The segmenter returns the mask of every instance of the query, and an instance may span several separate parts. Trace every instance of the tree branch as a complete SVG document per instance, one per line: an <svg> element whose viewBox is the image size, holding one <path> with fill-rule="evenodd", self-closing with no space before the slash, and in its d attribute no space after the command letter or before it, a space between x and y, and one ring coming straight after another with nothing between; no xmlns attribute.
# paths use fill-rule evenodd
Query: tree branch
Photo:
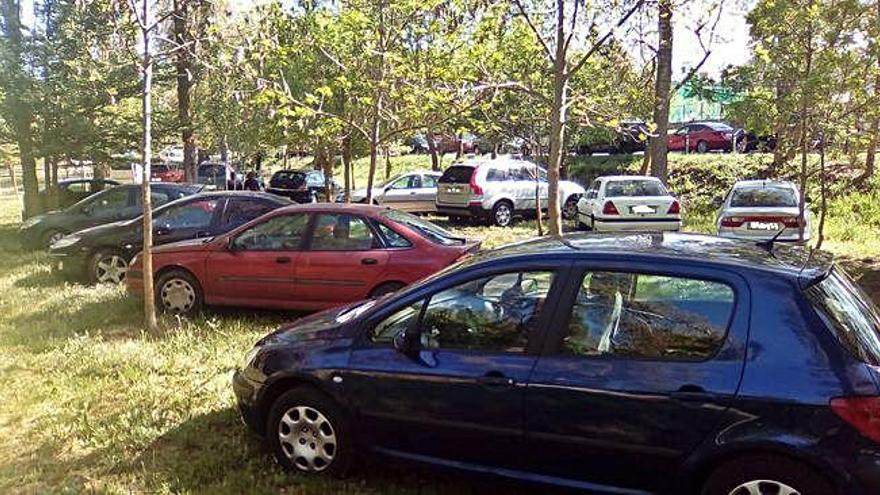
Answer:
<svg viewBox="0 0 880 495"><path fill-rule="evenodd" d="M523 6L520 0L514 0L514 3L517 7L521 15L525 20L527 24L534 34L551 62L551 63L555 63L555 59L552 52L546 42L542 35L537 28Z"/></svg>
<svg viewBox="0 0 880 495"><path fill-rule="evenodd" d="M645 0L639 0L624 16L620 18L618 22L590 48L574 66L571 70L567 71L565 75L566 79L581 69L591 56L609 40L619 28L623 26L632 15L640 9L645 2Z"/></svg>

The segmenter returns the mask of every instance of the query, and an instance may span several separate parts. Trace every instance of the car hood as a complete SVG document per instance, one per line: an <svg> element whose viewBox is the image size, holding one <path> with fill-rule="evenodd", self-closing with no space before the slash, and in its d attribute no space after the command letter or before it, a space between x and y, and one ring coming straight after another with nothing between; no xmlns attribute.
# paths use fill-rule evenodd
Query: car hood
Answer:
<svg viewBox="0 0 880 495"><path fill-rule="evenodd" d="M315 340L327 340L343 337L343 328L347 322L351 320L348 315L357 310L363 305L368 304L372 305L371 302L360 302L318 312L294 321L278 329L261 340L257 345L264 345L276 343L282 343L301 342Z"/></svg>
<svg viewBox="0 0 880 495"><path fill-rule="evenodd" d="M131 220L126 220L122 221L119 221L88 228L77 232L77 235L84 238L88 237L89 238L102 237L111 234L115 234L126 230L130 228Z"/></svg>

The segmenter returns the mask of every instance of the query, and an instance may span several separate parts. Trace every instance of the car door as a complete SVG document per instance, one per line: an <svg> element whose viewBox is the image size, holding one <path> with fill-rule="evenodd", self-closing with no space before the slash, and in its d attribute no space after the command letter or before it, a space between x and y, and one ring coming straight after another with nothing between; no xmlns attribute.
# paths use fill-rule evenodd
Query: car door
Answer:
<svg viewBox="0 0 880 495"><path fill-rule="evenodd" d="M295 266L301 253L310 216L306 213L288 213L273 216L231 237L228 249L212 252L208 257L206 269L209 282L206 288L206 302L233 305L262 306L276 308L288 307L295 296Z"/></svg>
<svg viewBox="0 0 880 495"><path fill-rule="evenodd" d="M94 199L85 205L81 213L72 223L71 231L80 230L90 227L132 218L139 214L136 197L136 187L118 187L106 191L94 197Z"/></svg>
<svg viewBox="0 0 880 495"><path fill-rule="evenodd" d="M163 210L153 218L154 240L156 244L162 244L184 240L211 236L216 229L215 225L219 222L219 215L223 210L224 199L217 197L205 197L170 206Z"/></svg>
<svg viewBox="0 0 880 495"><path fill-rule="evenodd" d="M441 282L405 296L367 320L361 341L352 352L345 381L360 414L361 430L369 444L384 452L408 458L445 463L463 463L505 468L519 468L523 450L522 409L526 381L536 360L536 353L542 342L546 323L552 311L560 268L550 263L501 266L469 273L460 273ZM396 337L412 343L412 352L399 350L393 343Z"/></svg>
<svg viewBox="0 0 880 495"><path fill-rule="evenodd" d="M424 174L420 176L420 183L416 191L414 198L414 204L410 211L419 212L431 212L436 211L437 182L438 176L429 174Z"/></svg>
<svg viewBox="0 0 880 495"><path fill-rule="evenodd" d="M321 213L315 215L309 240L296 265L297 298L317 307L327 306L364 299L377 284L381 275L387 268L390 253L382 247L378 237L367 220L359 215L332 213Z"/></svg>
<svg viewBox="0 0 880 495"><path fill-rule="evenodd" d="M527 445L532 469L542 474L596 484L650 490L666 489L658 480L672 481L689 454L711 434L737 392L743 367L749 316L749 287L738 275L724 270L624 260L578 264L579 271L557 311L554 331L530 379L526 396Z"/></svg>
<svg viewBox="0 0 880 495"><path fill-rule="evenodd" d="M378 200L380 204L405 211L411 210L416 204L415 198L417 191L413 184L417 178L419 186L421 182L419 175L406 175L398 178L385 187L385 189L379 196Z"/></svg>
<svg viewBox="0 0 880 495"><path fill-rule="evenodd" d="M668 135L667 140L667 146L670 151L679 151L684 150L686 134L687 134L690 126L682 126L673 133Z"/></svg>

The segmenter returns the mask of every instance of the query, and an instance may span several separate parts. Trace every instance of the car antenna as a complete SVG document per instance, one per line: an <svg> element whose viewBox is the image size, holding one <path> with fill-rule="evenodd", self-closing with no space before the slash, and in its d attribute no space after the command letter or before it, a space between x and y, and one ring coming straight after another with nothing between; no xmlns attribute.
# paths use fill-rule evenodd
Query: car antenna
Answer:
<svg viewBox="0 0 880 495"><path fill-rule="evenodd" d="M772 253L773 248L775 243L782 233L786 230L785 225L769 239L757 242L756 245L766 250L768 253Z"/></svg>

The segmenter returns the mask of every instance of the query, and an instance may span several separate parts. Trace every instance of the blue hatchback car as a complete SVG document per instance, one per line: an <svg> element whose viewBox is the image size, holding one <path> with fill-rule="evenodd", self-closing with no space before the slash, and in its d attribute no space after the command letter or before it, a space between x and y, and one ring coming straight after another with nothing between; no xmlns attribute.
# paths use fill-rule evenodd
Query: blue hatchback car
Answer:
<svg viewBox="0 0 880 495"><path fill-rule="evenodd" d="M699 235L629 233L533 240L478 254L396 294L309 316L260 340L232 380L243 420L264 439L284 467L301 472L342 474L358 453L379 453L406 460L576 488L617 493L789 494L875 494L880 492L880 321L877 309L827 254L796 247L774 247Z"/></svg>

